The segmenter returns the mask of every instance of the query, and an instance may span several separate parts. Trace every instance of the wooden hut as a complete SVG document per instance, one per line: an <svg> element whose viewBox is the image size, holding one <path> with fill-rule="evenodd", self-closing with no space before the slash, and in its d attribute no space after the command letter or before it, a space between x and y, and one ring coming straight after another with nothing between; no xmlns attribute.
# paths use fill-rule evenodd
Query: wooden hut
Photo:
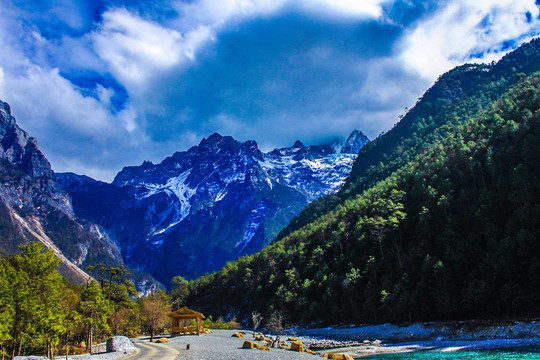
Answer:
<svg viewBox="0 0 540 360"><path fill-rule="evenodd" d="M200 335L203 331L202 320L205 318L203 314L184 307L176 311L175 311L168 315L172 319L171 332L171 336L194 334Z"/></svg>

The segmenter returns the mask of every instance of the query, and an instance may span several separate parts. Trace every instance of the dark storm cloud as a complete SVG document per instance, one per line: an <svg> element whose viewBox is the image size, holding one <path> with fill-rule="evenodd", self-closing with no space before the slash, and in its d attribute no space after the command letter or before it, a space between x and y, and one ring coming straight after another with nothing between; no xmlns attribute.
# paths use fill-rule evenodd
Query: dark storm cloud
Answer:
<svg viewBox="0 0 540 360"><path fill-rule="evenodd" d="M297 14L289 13L270 18L258 19L238 24L220 33L213 44L198 53L199 62L184 73L175 76L175 71L165 76L169 81L164 87L164 81L156 81L156 86L151 93L159 95L153 101L165 104L168 111L148 120L152 136L157 141L169 138L186 127L203 132L213 131L211 119L221 114L232 116L247 127L263 122L274 121L285 112L300 119L325 113L338 119L346 112L359 107L350 95L362 88L370 70L368 65L378 59L392 56L394 44L403 31L401 27L372 20L354 24L318 18L310 18ZM365 111L371 111L370 106L379 107L378 101L364 101ZM280 134L277 128L273 136L289 138L299 135Z"/></svg>

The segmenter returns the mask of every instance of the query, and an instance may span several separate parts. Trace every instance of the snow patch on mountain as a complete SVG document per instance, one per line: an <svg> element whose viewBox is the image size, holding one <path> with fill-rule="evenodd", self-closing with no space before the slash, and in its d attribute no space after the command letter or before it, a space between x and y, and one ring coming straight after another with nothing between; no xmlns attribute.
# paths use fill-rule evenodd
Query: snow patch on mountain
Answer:
<svg viewBox="0 0 540 360"><path fill-rule="evenodd" d="M180 175L169 179L165 184L144 184L144 187L149 191L144 194L143 198L147 198L153 195L164 192L170 196L175 195L181 205L177 208L179 216L175 217L174 223L170 226L176 225L189 215L191 206L189 199L196 193L197 189L190 188L185 182L190 174L191 170L188 170Z"/></svg>
<svg viewBox="0 0 540 360"><path fill-rule="evenodd" d="M242 252L251 241L254 237L261 226L264 222L265 214L265 207L264 202L260 202L255 209L251 211L251 214L247 229L244 233L241 243L237 245L238 250L237 252L237 256L241 255Z"/></svg>

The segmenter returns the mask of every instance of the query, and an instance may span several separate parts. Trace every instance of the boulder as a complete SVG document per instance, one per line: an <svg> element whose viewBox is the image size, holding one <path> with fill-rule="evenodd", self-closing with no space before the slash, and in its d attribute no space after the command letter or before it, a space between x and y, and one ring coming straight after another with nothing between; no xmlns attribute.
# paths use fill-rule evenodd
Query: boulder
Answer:
<svg viewBox="0 0 540 360"><path fill-rule="evenodd" d="M329 354L325 353L323 356L323 358L333 360L353 360L353 359L350 355L346 354L339 354L335 353Z"/></svg>
<svg viewBox="0 0 540 360"><path fill-rule="evenodd" d="M120 352L129 353L136 350L133 344L130 339L125 336L115 336L113 337L108 339L106 343L106 351L109 352Z"/></svg>
<svg viewBox="0 0 540 360"><path fill-rule="evenodd" d="M249 341L245 340L243 344L242 349L257 349L265 351L270 351L270 349L268 347L259 345L259 344Z"/></svg>
<svg viewBox="0 0 540 360"><path fill-rule="evenodd" d="M235 333L230 337L242 338L244 337L242 333Z"/></svg>
<svg viewBox="0 0 540 360"><path fill-rule="evenodd" d="M296 351L302 353L304 352L304 347L302 343L298 341L295 341L291 343L291 348L289 348L293 351Z"/></svg>
<svg viewBox="0 0 540 360"><path fill-rule="evenodd" d="M255 347L260 350L266 351L270 351L269 347L265 346L262 346L258 344L255 344Z"/></svg>
<svg viewBox="0 0 540 360"><path fill-rule="evenodd" d="M161 338L155 341L157 343L166 343L171 341L167 338Z"/></svg>

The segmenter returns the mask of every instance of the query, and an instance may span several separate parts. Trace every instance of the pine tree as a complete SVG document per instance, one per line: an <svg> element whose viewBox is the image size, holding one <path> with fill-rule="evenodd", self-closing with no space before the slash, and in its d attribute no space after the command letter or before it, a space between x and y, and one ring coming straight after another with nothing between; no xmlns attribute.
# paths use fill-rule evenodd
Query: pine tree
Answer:
<svg viewBox="0 0 540 360"><path fill-rule="evenodd" d="M83 314L85 323L87 330L87 351L92 352L92 346L96 332L98 331L108 333L110 329L107 324L107 320L111 313L112 309L98 284L94 281L90 281L83 290L81 294L80 312Z"/></svg>

